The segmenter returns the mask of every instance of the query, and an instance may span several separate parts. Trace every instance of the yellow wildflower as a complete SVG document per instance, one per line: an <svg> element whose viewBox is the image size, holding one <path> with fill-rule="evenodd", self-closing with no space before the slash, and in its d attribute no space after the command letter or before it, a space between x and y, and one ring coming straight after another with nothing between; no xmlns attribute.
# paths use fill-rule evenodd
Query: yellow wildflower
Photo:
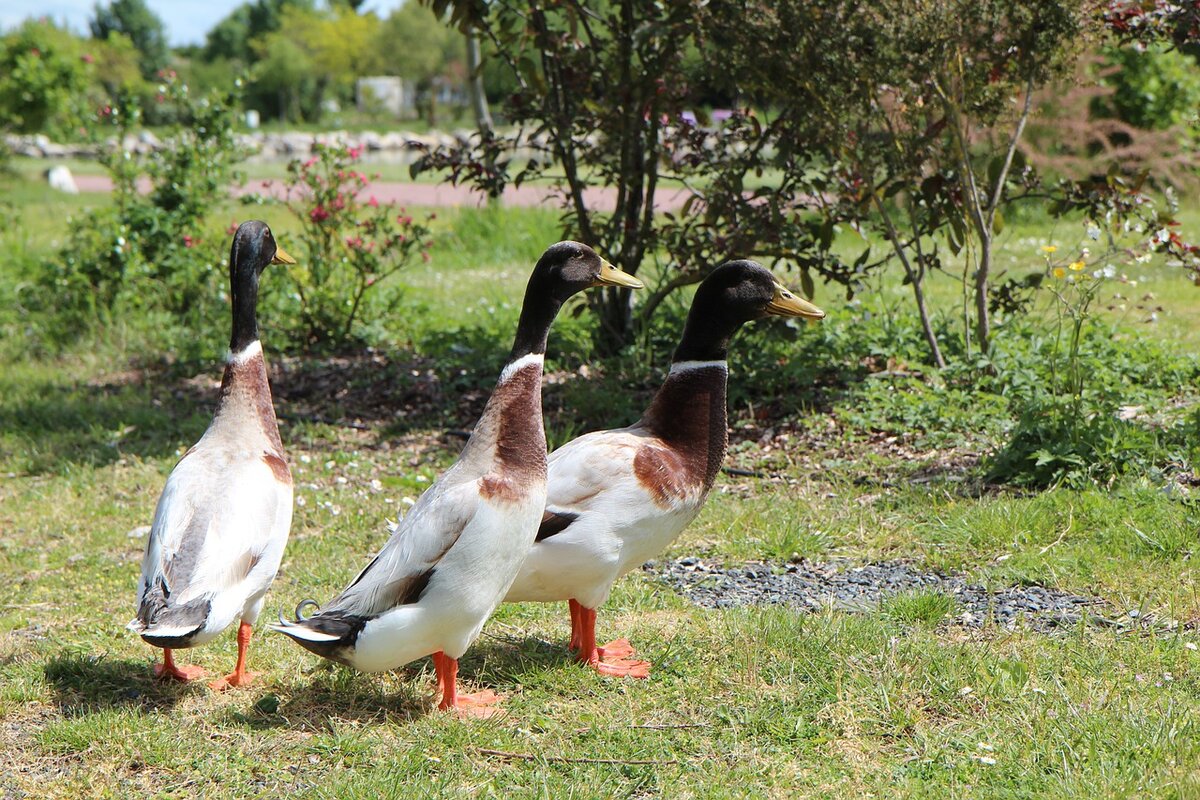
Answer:
<svg viewBox="0 0 1200 800"><path fill-rule="evenodd" d="M1064 278L1066 274L1065 270L1061 267L1055 267L1052 272L1053 276L1058 279Z"/></svg>
<svg viewBox="0 0 1200 800"><path fill-rule="evenodd" d="M1050 254L1057 252L1057 246L1053 245L1045 245L1040 248L1043 253Z"/></svg>
<svg viewBox="0 0 1200 800"><path fill-rule="evenodd" d="M1082 271L1086 265L1084 261L1080 260L1070 263L1068 266L1069 269L1076 272Z"/></svg>

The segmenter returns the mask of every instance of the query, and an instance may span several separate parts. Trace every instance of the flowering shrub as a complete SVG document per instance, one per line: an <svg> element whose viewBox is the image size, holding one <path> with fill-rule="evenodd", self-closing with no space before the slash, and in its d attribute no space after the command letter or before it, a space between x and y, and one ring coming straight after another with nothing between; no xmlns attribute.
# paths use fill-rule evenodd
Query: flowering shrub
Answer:
<svg viewBox="0 0 1200 800"><path fill-rule="evenodd" d="M128 94L95 110L96 137L114 136L116 144L100 157L114 183L113 207L88 212L71 221L65 245L45 266L45 284L67 335L83 325L106 322L114 312L137 310L143 319L150 312L163 312L191 328L210 323L221 309L227 281L223 260L228 244L222 237L206 235L206 219L235 176L234 165L242 156L234 135L237 114L235 98L222 93L196 98L172 71L163 71L152 102L171 108L175 123L160 134L162 146L154 153L140 153L131 145L143 131L141 101Z"/></svg>
<svg viewBox="0 0 1200 800"><path fill-rule="evenodd" d="M388 280L418 255L428 260L429 228L402 211L367 194L368 177L356 168L362 152L358 149L317 144L308 160L294 160L288 165L289 181L285 203L300 224L298 263L287 271L299 309L293 320L292 341L309 350L337 349L364 338L364 328L383 319L401 300L401 291Z"/></svg>

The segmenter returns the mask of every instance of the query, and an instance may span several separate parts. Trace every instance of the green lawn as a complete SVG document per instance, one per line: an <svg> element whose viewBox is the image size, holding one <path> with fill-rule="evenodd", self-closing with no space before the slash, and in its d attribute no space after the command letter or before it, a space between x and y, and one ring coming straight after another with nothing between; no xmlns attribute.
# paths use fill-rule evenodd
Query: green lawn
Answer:
<svg viewBox="0 0 1200 800"><path fill-rule="evenodd" d="M1136 610L1157 624L1126 629L1083 625L1056 633L955 626L945 619L947 604L917 596L875 612L806 614L776 607L702 611L643 572L624 579L600 615L599 637L628 636L655 665L649 681L605 680L568 661L566 607L503 606L461 665L464 682L505 694L505 717L467 722L432 710L432 667L427 660L375 677L328 665L260 626L250 654L258 682L228 694L157 684L150 678L151 649L127 632L146 526L169 469L207 425L227 332L196 332L212 342L213 363L171 365L115 331L52 358L3 357L0 378L0 750L7 755L0 791L14 797L640 797L930 797L1079 798L1200 796L1200 600L1195 569L1200 510L1184 488L1134 479L1111 490L1023 492L978 486L969 468L991 434L969 435L981 411L975 400L945 417L945 441L900 434L895 442L849 421L869 412L827 400L770 398L787 409L769 435L750 408L734 407L735 448L729 464L764 477L722 476L705 512L667 554L725 561L847 558L853 562L904 559L922 568L958 572L991 589L1033 583L1104 599L1110 616ZM455 456L460 442L441 433L471 425L472 404L456 401L455 373L448 364L435 373L445 397L432 419L367 419L363 429L313 422L281 402L282 433L293 462L297 505L291 540L262 621L310 596L323 600L341 588L387 538L384 519L394 519ZM404 272L406 312L393 322L394 337L435 355L468 340L473 353L453 366L465 370L503 357L530 264L556 230L554 214L502 211L439 213L440 242L431 261ZM577 377L547 386L550 438L559 442L587 426L636 418L645 388ZM1170 337L1183 352L1199 353L1200 295L1168 268L1152 263L1136 278L1164 309L1140 329ZM68 213L100 198L65 200L19 182L4 189L21 212L19 228L0 233L0 253L47 252ZM1077 230L1038 221L1005 232L1003 262L1036 269L1039 243L1079 238ZM217 673L233 667L233 632L180 657ZM560 367L577 368L584 323L567 319L557 331ZM856 313L834 290L817 294L833 325ZM346 386L354 391L374 373L347 366ZM288 226L277 210L266 210L286 246ZM888 286L879 292L893 303L905 289ZM949 283L934 290L947 313ZM659 370L666 352L642 356Z"/></svg>

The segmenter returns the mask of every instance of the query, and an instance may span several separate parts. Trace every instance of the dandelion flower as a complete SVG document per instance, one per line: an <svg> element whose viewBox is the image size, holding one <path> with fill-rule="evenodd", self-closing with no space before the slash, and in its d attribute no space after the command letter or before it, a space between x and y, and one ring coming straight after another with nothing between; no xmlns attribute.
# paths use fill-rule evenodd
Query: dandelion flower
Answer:
<svg viewBox="0 0 1200 800"><path fill-rule="evenodd" d="M1060 279L1064 278L1066 274L1065 270L1061 267L1055 267L1052 273L1055 278Z"/></svg>
<svg viewBox="0 0 1200 800"><path fill-rule="evenodd" d="M1077 272L1082 271L1086 265L1084 261L1080 260L1070 263L1068 266L1070 270Z"/></svg>
<svg viewBox="0 0 1200 800"><path fill-rule="evenodd" d="M1044 245L1040 248L1043 253L1048 254L1052 254L1057 252L1057 246L1053 245Z"/></svg>

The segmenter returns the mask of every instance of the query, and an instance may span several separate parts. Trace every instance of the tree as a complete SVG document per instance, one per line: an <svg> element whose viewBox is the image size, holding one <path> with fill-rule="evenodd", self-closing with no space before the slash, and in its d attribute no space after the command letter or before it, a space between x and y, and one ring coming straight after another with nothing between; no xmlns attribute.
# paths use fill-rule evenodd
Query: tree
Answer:
<svg viewBox="0 0 1200 800"><path fill-rule="evenodd" d="M426 108L431 116L433 107L433 95L436 79L445 73L449 62L455 55L455 45L460 40L431 10L411 0L402 5L380 24L375 45L381 70L413 83L418 96L418 104Z"/></svg>
<svg viewBox="0 0 1200 800"><path fill-rule="evenodd" d="M114 97L124 91L134 91L138 89L143 80L139 63L139 52L127 35L117 32L112 32L103 40L94 40L90 54L93 58L95 77L110 97Z"/></svg>
<svg viewBox="0 0 1200 800"><path fill-rule="evenodd" d="M296 121L302 118L302 91L307 88L311 90L316 74L312 63L304 49L282 34L272 33L257 41L255 49L260 59L256 68L256 84L264 90L277 93L280 119Z"/></svg>
<svg viewBox="0 0 1200 800"><path fill-rule="evenodd" d="M809 294L818 276L856 293L870 277L897 268L910 289L934 365L948 363L925 288L928 275L938 271L963 283L959 352L988 351L994 313L1013 286L996 287L991 251L1007 205L1031 194L1056 194L1056 208L1080 208L1084 194L1109 203L1115 217L1125 219L1133 207L1114 189L1095 193L1070 185L1044 186L1024 161L1021 149L1033 91L1072 69L1080 51L1101 35L1092 0L774 0L655 3L651 0L616 0L601 6L568 0L546 4L532 0L428 0L463 30L479 31L512 74L516 88L505 101L505 116L518 127L515 135L481 134L465 145L429 152L412 170L445 170L450 180L470 182L494 195L533 176L548 178L564 200L564 231L594 246L630 273L652 259L663 278L637 313L643 320L669 292L702 279L707 270L729 256L758 257L797 268ZM600 352L611 352L627 342L638 321L625 293L610 291L591 298L598 315ZM840 225L883 239L846 264L830 248ZM677 213L655 213L664 185L681 188L686 197ZM600 212L586 190L597 183L615 190L616 209ZM709 122L702 103L713 96L731 99L725 122Z"/></svg>
<svg viewBox="0 0 1200 800"><path fill-rule="evenodd" d="M149 8L144 0L113 0L107 7L96 4L90 26L93 38L104 41L113 33L123 34L129 38L140 53L139 64L143 77L151 79L168 64L169 51L164 24L160 18Z"/></svg>
<svg viewBox="0 0 1200 800"><path fill-rule="evenodd" d="M336 5L330 11L307 11L295 6L287 6L282 11L278 35L293 43L307 55L311 62L316 84L314 109L319 109L321 99L330 88L345 99L353 96L353 78L373 71L377 57L373 47L380 20L372 13L358 15L346 6Z"/></svg>
<svg viewBox="0 0 1200 800"><path fill-rule="evenodd" d="M664 136L689 105L680 58L697 34L696 20L704 4L701 0L662 4L647 0L619 0L599 8L574 0L550 5L506 0L485 4L434 0L430 4L439 16L449 15L462 31L486 37L513 75L518 88L505 104L506 116L520 129L514 136L483 134L468 148L431 154L413 169L448 169L453 180L470 180L497 197L508 183L543 175L554 165L554 183L566 206L565 226L571 235L596 248L633 275L653 248L658 221L655 214ZM617 289L593 294L590 300L601 322L597 341L603 351L614 351L626 343L635 327L629 291ZM585 190L596 182L616 188L616 208L612 213L598 211ZM514 152L523 148L533 149L537 157L525 163L512 160Z"/></svg>
<svg viewBox="0 0 1200 800"><path fill-rule="evenodd" d="M237 7L218 23L207 33L204 54L208 62L222 59L248 64L254 57L250 42L281 29L284 9L293 8L303 11L311 11L315 8L313 0L256 0Z"/></svg>
<svg viewBox="0 0 1200 800"><path fill-rule="evenodd" d="M480 133L485 136L492 134L494 127L484 87L482 50L479 35L472 30L464 34L466 53L468 78L467 89L476 126Z"/></svg>
<svg viewBox="0 0 1200 800"><path fill-rule="evenodd" d="M44 132L53 134L72 128L77 121L87 92L91 70L89 54L84 52L80 42L68 32L45 20L28 20L0 40L0 111L1 127L8 127L25 133Z"/></svg>

